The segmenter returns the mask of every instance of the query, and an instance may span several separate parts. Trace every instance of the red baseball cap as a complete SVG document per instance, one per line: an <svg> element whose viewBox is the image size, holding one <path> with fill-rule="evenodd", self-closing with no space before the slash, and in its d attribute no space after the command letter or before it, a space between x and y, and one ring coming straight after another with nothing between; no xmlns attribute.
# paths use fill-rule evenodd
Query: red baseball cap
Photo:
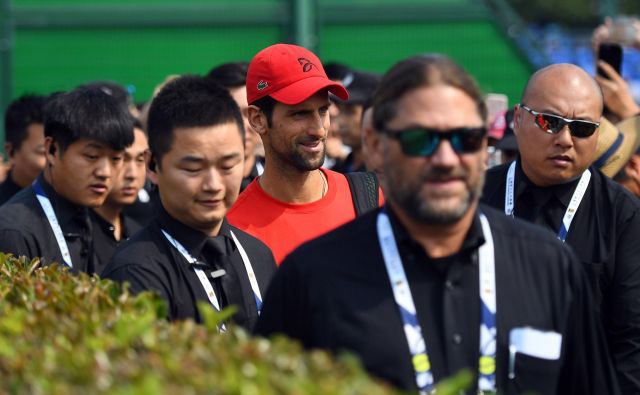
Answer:
<svg viewBox="0 0 640 395"><path fill-rule="evenodd" d="M260 51L252 60L249 65L246 84L248 103L252 104L257 100L269 95L277 101L289 105L295 105L303 102L320 90L327 89L343 100L347 100L349 96L348 92L341 84L328 79L319 58L309 50L299 46L288 44L275 44Z"/></svg>

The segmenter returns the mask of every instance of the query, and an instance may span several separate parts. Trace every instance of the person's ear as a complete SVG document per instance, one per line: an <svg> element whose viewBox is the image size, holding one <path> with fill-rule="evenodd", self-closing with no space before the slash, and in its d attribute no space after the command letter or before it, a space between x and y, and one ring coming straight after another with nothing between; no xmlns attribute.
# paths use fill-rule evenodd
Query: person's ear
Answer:
<svg viewBox="0 0 640 395"><path fill-rule="evenodd" d="M640 182L640 156L633 154L625 166L624 169L627 176L637 182Z"/></svg>
<svg viewBox="0 0 640 395"><path fill-rule="evenodd" d="M522 110L519 104L515 105L514 109L513 120L513 127L514 135L517 135L521 124L522 124L522 116L523 118Z"/></svg>
<svg viewBox="0 0 640 395"><path fill-rule="evenodd" d="M15 154L13 147L13 144L9 142L5 142L4 149L6 154L9 159L12 159L14 154Z"/></svg>
<svg viewBox="0 0 640 395"><path fill-rule="evenodd" d="M382 174L384 150L381 134L376 131L372 125L364 125L362 136L363 148L367 154L367 160L366 161L367 169L378 174Z"/></svg>
<svg viewBox="0 0 640 395"><path fill-rule="evenodd" d="M45 141L44 143L46 162L49 166L54 166L58 159L59 146L57 142L55 142L53 138L49 136L50 137L45 137Z"/></svg>
<svg viewBox="0 0 640 395"><path fill-rule="evenodd" d="M147 167L147 176L152 183L156 185L158 184L158 176L157 172L158 166L155 157L150 150L146 150L144 154L145 156L145 160Z"/></svg>
<svg viewBox="0 0 640 395"><path fill-rule="evenodd" d="M269 126L266 114L258 107L254 105L250 105L247 110L248 114L248 120L253 130L262 136L267 132Z"/></svg>

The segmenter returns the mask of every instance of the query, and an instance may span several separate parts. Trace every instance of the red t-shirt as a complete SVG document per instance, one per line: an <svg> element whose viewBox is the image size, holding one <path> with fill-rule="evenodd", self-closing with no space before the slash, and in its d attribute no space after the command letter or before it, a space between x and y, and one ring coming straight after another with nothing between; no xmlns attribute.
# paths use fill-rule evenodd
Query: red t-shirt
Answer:
<svg viewBox="0 0 640 395"><path fill-rule="evenodd" d="M276 199L265 193L256 179L241 193L238 199L228 212L227 217L229 223L259 239L271 248L278 266L285 257L297 247L306 241L313 239L355 218L355 211L348 182L344 175L327 169L321 169L327 178L328 190L325 196L321 199L312 203L298 204L287 203Z"/></svg>

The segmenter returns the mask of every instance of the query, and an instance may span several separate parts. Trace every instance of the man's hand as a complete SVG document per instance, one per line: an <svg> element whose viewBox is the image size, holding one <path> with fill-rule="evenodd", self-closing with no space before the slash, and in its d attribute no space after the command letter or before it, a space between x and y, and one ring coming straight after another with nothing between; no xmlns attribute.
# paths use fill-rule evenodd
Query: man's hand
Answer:
<svg viewBox="0 0 640 395"><path fill-rule="evenodd" d="M622 120L632 117L640 112L640 107L634 100L629 89L628 85L620 75L607 63L603 61L598 61L597 65L608 78L597 75L595 78L602 90L604 98L604 103L610 111Z"/></svg>
<svg viewBox="0 0 640 395"><path fill-rule="evenodd" d="M610 17L606 17L604 23L596 27L592 35L592 46L593 50L597 55L598 48L601 43L608 42L616 42L620 39L616 30L620 27L615 26L615 22ZM627 45L635 48L640 49L640 20L635 17L631 23L634 30L634 36L625 38L625 42L619 44Z"/></svg>

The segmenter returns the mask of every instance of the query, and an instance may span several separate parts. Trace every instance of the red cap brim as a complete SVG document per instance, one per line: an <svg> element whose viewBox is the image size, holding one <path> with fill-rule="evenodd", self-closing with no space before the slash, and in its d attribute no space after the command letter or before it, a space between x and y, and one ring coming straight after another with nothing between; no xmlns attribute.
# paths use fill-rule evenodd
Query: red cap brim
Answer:
<svg viewBox="0 0 640 395"><path fill-rule="evenodd" d="M320 76L306 78L293 83L268 95L279 102L289 105L296 105L303 102L321 90L326 89L343 100L348 100L349 95L346 89L340 84Z"/></svg>

